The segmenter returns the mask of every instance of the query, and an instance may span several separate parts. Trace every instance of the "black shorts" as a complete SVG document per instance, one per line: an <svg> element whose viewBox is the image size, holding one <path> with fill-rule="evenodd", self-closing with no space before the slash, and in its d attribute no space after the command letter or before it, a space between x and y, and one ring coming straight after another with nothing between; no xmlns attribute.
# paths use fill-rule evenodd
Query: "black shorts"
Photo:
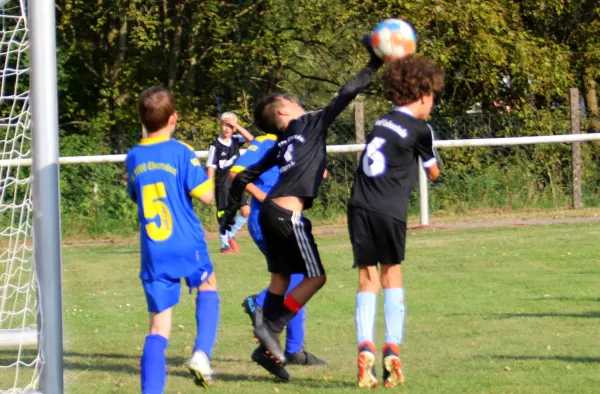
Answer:
<svg viewBox="0 0 600 394"><path fill-rule="evenodd" d="M223 188L219 188L215 190L215 199L217 211L226 210L228 203L229 189L224 187ZM242 195L240 202L240 207L244 206L249 205L247 196L245 192Z"/></svg>
<svg viewBox="0 0 600 394"><path fill-rule="evenodd" d="M385 214L364 209L353 205L348 205L348 223L349 231L354 257L354 267L360 265L375 266L379 263L388 265L401 264L405 256L406 223Z"/></svg>
<svg viewBox="0 0 600 394"><path fill-rule="evenodd" d="M287 274L301 273L310 278L324 275L325 273L313 235L312 234L312 223L299 212L289 211L274 204L271 200L267 199L262 205L259 214L259 224L261 228L265 245L269 272Z"/></svg>

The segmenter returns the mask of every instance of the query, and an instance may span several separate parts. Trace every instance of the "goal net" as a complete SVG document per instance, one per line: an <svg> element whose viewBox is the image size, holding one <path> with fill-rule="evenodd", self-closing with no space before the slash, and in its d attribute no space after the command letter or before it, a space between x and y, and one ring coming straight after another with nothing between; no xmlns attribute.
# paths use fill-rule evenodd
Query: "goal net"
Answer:
<svg viewBox="0 0 600 394"><path fill-rule="evenodd" d="M32 248L32 214L30 168L17 164L0 165L0 393L28 392L36 388L41 364L37 343L37 331L38 303L36 297L36 279ZM0 143L1 147L0 161L31 158L31 148L29 100L29 56L28 29L26 15L26 0L0 0Z"/></svg>

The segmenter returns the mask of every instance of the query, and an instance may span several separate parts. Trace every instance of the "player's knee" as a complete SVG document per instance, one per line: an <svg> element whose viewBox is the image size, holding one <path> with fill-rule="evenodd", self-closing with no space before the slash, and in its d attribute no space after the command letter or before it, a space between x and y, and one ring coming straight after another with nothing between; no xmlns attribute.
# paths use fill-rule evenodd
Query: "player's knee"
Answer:
<svg viewBox="0 0 600 394"><path fill-rule="evenodd" d="M402 287L402 283L401 264L396 264L394 265L381 265L381 284L384 289L394 288L398 288Z"/></svg>
<svg viewBox="0 0 600 394"><path fill-rule="evenodd" d="M359 292L369 292L377 294L380 289L380 284L378 271L376 266L368 266L359 266Z"/></svg>
<svg viewBox="0 0 600 394"><path fill-rule="evenodd" d="M326 284L327 278L326 274L324 274L318 277L312 278L311 279L313 280L315 287L317 287L319 289L323 287Z"/></svg>
<svg viewBox="0 0 600 394"><path fill-rule="evenodd" d="M170 336L171 328L171 307L163 311L155 313L150 313L149 332L154 335L160 335L168 340Z"/></svg>
<svg viewBox="0 0 600 394"><path fill-rule="evenodd" d="M245 218L248 218L250 213L250 209L249 205L244 205L246 206L241 207L240 211L241 215Z"/></svg>
<svg viewBox="0 0 600 394"><path fill-rule="evenodd" d="M215 274L213 272L206 281L205 281L198 287L198 291L213 291L217 290L217 282Z"/></svg>

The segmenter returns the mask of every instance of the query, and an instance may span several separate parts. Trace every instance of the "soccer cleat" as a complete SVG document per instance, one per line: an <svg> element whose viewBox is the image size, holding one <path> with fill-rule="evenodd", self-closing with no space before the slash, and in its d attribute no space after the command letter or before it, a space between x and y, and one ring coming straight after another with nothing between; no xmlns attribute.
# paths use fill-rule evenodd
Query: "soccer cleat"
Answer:
<svg viewBox="0 0 600 394"><path fill-rule="evenodd" d="M271 358L270 356L266 354L265 349L262 345L259 345L254 351L251 356L251 359L266 370L273 375L278 379L284 381L290 381L291 377L284 367Z"/></svg>
<svg viewBox="0 0 600 394"><path fill-rule="evenodd" d="M192 357L188 363L188 368L191 374L194 378L195 384L203 387L206 389L208 389L212 382L214 377L214 374L207 356L204 352L199 350L194 352Z"/></svg>
<svg viewBox="0 0 600 394"><path fill-rule="evenodd" d="M384 347L382 351L383 355L383 378L385 387L394 387L398 384L404 383L404 377L402 373L401 366L401 362L399 357L400 351L397 345L388 343Z"/></svg>
<svg viewBox="0 0 600 394"><path fill-rule="evenodd" d="M286 353L286 357L289 365L294 365L315 366L325 366L329 364L325 361L320 359L314 355L304 350L300 350L292 354Z"/></svg>
<svg viewBox="0 0 600 394"><path fill-rule="evenodd" d="M240 252L241 250L241 249L240 245L236 242L234 238L228 238L229 245L234 252Z"/></svg>
<svg viewBox="0 0 600 394"><path fill-rule="evenodd" d="M228 245L221 247L220 252L222 254L233 254L236 252Z"/></svg>
<svg viewBox="0 0 600 394"><path fill-rule="evenodd" d="M261 307L257 303L257 295L252 295L245 298L241 306L244 308L245 313L247 313L251 319L252 325L254 328L258 325L262 323L262 318L263 312Z"/></svg>
<svg viewBox="0 0 600 394"><path fill-rule="evenodd" d="M379 384L375 372L375 356L376 350L374 346L371 342L365 341L359 346L358 365L358 386L361 388L376 388Z"/></svg>
<svg viewBox="0 0 600 394"><path fill-rule="evenodd" d="M270 329L265 323L262 323L256 327L254 331L255 336L264 347L267 355L276 362L282 365L287 365L287 360L283 350L281 346L279 338L279 334L272 331Z"/></svg>

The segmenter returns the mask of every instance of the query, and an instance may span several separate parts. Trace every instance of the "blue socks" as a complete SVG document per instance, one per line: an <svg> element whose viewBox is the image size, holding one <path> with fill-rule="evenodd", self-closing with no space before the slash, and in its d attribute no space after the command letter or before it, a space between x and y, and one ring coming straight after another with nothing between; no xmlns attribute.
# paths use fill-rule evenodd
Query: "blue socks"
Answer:
<svg viewBox="0 0 600 394"><path fill-rule="evenodd" d="M166 378L166 365L165 350L169 341L164 337L157 334L151 334L146 337L143 352L140 364L141 368L141 382L142 394L162 394L164 390Z"/></svg>
<svg viewBox="0 0 600 394"><path fill-rule="evenodd" d="M357 346L359 346L366 341L374 343L374 328L377 305L377 295L370 292L358 292L356 298L356 313L355 317L357 341Z"/></svg>
<svg viewBox="0 0 600 394"><path fill-rule="evenodd" d="M303 344L305 337L306 307L303 307L289 323L287 327L286 336L286 346L285 350L287 354L292 354L303 349ZM304 279L304 274L292 274L290 280L290 284L286 293L286 295ZM264 308L264 303L267 292L265 288L262 292L257 295L257 303L259 306Z"/></svg>
<svg viewBox="0 0 600 394"><path fill-rule="evenodd" d="M303 344L305 337L306 307L304 307L298 311L296 315L289 323L286 329L286 344L285 353L292 354L303 349ZM286 295L304 279L304 274L292 274L290 278L290 283Z"/></svg>
<svg viewBox="0 0 600 394"><path fill-rule="evenodd" d="M220 302L218 292L213 290L214 291L198 291L196 302L196 312L197 334L194 351L199 350L203 351L208 357L210 359L212 355L212 351L216 340L216 336L220 313L219 310L219 306Z"/></svg>
<svg viewBox="0 0 600 394"><path fill-rule="evenodd" d="M235 221L231 228L231 230L227 232L227 237L231 238L235 237L236 233L240 230L247 221L247 218L243 217L240 213L235 217Z"/></svg>
<svg viewBox="0 0 600 394"><path fill-rule="evenodd" d="M385 343L390 343L400 345L403 339L404 319L405 315L404 294L403 288L394 288L392 289L384 289L384 304L385 322L386 334Z"/></svg>

